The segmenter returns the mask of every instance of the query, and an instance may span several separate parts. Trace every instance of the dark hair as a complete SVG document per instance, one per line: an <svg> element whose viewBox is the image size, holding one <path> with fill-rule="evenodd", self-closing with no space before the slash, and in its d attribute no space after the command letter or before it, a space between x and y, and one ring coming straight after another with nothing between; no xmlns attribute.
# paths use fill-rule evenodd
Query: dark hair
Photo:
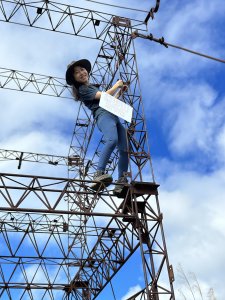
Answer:
<svg viewBox="0 0 225 300"><path fill-rule="evenodd" d="M74 98L75 101L79 101L79 97L78 88L77 89L73 83L72 88L72 94Z"/></svg>

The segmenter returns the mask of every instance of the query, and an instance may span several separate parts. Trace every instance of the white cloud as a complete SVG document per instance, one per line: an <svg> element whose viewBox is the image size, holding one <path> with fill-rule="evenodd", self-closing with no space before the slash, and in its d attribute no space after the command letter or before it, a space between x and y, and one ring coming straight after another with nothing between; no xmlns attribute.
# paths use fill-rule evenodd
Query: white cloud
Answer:
<svg viewBox="0 0 225 300"><path fill-rule="evenodd" d="M152 115L153 122L157 122L163 134L164 140L168 149L175 160L181 157L186 157L190 158L190 154L195 159L201 161L201 165L224 163L224 155L225 151L224 144L224 137L225 103L223 98L219 97L216 90L206 83L199 83L187 82L182 85L179 83L167 83L159 82L155 94L151 100L149 105L146 100L147 111Z"/></svg>
<svg viewBox="0 0 225 300"><path fill-rule="evenodd" d="M214 141L217 146L217 154L221 159L221 160L225 161L225 125L223 124L218 132L217 136L215 136L215 141Z"/></svg>
<svg viewBox="0 0 225 300"><path fill-rule="evenodd" d="M225 223L221 213L225 208L223 201L223 196L225 192L225 177L223 170L210 174L201 175L196 172L186 172L182 170L173 172L171 167L171 173L166 179L161 182L160 201L162 211L164 215L164 228L166 233L168 250L170 262L175 268L180 263L183 265L184 269L195 273L197 277L208 289L213 287L219 300L225 292L222 278L223 270L223 266L225 262L223 252L225 245L224 235L225 227ZM180 282L176 279L175 288L180 288Z"/></svg>
<svg viewBox="0 0 225 300"><path fill-rule="evenodd" d="M175 160L179 159L188 160L182 163L197 167L215 167L224 162L224 136L223 131L225 115L224 111L224 91L219 91L215 81L218 75L218 82L223 74L221 70L221 64L171 48L166 48L158 44L145 40L137 39L135 42L138 50L136 55L142 54L138 57L143 93L143 98L146 115L151 121L150 126L150 139L151 137L151 127L158 129L157 138L162 139L170 156ZM168 4L164 10L160 10L150 30L154 34L159 37L162 32L167 41L216 56L221 56L221 46L216 37L217 33L214 27L218 21L213 17L216 9L216 3L208 3L206 10L205 3L198 1L191 3L185 3L181 7L176 0L172 6ZM221 10L218 15L221 16ZM210 34L213 30L214 34Z"/></svg>
<svg viewBox="0 0 225 300"><path fill-rule="evenodd" d="M173 152L179 155L183 155L195 152L196 148L206 154L211 153L209 154L215 153L215 147L218 146L214 143L215 137L218 133L225 116L223 108L225 103L216 104L216 92L211 87L206 84L199 85L189 84L187 86L178 88L179 92L176 93L176 89L173 94L168 95L167 99L173 107L168 114L166 125L167 129L170 127L168 134L169 142Z"/></svg>
<svg viewBox="0 0 225 300"><path fill-rule="evenodd" d="M170 261L175 268L181 262L186 271L194 271L205 291L212 286L215 290L217 299L223 299L225 293L223 280L224 250L224 231L225 226L223 212L225 208L222 199L224 192L225 131L224 120L224 89L216 85L224 76L221 64L171 48L167 49L160 45L149 41L136 39L135 42L147 121L152 122L159 121L163 136L158 136L166 145L169 155L153 162L160 185L160 203L164 217L164 225ZM67 155L73 129L77 106L72 101L16 92L1 90L1 112L0 148L64 155ZM0 67L2 67L55 76L64 77L66 66L72 60L84 57L95 60L101 43L56 33L8 24L1 22ZM220 57L224 56L223 38L218 38L223 35L224 4L219 1L196 1L181 3L178 1L162 3L154 21L150 21L149 30L157 37L164 36L166 41ZM23 163L22 168L18 173L41 174L50 174L56 176L66 175L66 170L47 165ZM1 171L9 171L14 173L15 163L7 162L1 165ZM139 7L150 8L155 1L144 0L140 3L134 1ZM122 300L140 290L141 286L137 285L129 290ZM206 173L199 169L199 164L213 171ZM176 289L182 286L177 279L175 283ZM130 5L130 1L126 0L123 5ZM113 2L120 4L119 0ZM154 148L155 153L159 150Z"/></svg>
<svg viewBox="0 0 225 300"><path fill-rule="evenodd" d="M212 3L200 1L187 2L180 5L180 1L174 1L172 5L168 3L161 4L161 8L156 16L155 20L150 22L149 31L157 38L164 37L166 42L216 57L223 58L224 54L223 48L219 39L220 31L217 24L221 20L224 9L224 4L217 0ZM185 78L189 81L193 78L200 79L195 77L202 71L213 73L220 67L220 63L170 47L167 49L159 44L148 40L136 39L135 42L137 49L138 64L140 69L148 73L143 76L142 80L143 90L145 85L149 87L149 83L154 82L154 90L150 90L151 95L158 89L158 83L167 80L172 80L176 79L180 81ZM218 11L218 7L222 8ZM218 17L215 18L215 13ZM206 73L202 76L205 77Z"/></svg>
<svg viewBox="0 0 225 300"><path fill-rule="evenodd" d="M138 292L142 289L140 286L141 285L136 285L134 286L129 288L128 292L123 296L121 300L125 300L130 297L137 293ZM137 298L135 299L137 299L141 298L139 297Z"/></svg>

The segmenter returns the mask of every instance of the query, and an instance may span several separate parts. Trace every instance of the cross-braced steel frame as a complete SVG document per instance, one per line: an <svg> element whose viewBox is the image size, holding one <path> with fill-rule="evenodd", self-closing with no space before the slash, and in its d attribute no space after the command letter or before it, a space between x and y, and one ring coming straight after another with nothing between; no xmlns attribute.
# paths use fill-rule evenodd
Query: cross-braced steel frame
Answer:
<svg viewBox="0 0 225 300"><path fill-rule="evenodd" d="M0 174L0 248L0 296L4 299L83 299L87 300L96 299L131 257L138 252L141 261L143 273L143 289L128 299L160 300L165 299L175 299L173 288L173 271L168 258L158 197L158 186L155 181L152 167L135 53L132 32L143 27L159 8L159 0L157 0L155 7L151 9L145 20L141 21L60 4L49 1L0 1L1 20L29 26L103 40L91 73L91 82L107 89L118 77L128 84L128 88L119 98L133 107L133 116L131 124L124 122L129 146L129 171L125 175L130 179L120 195L114 196L113 191L116 182L109 187L94 191L90 188L93 173L96 169L98 157L105 142L101 139L94 152L89 148L95 136L95 123L89 111L81 103L75 124L68 157L63 157L6 150L1 150L2 159L17 159L20 167L23 160L67 165L70 179L28 175ZM8 69L0 69L0 87L59 97L71 97L65 82L58 78ZM117 170L118 153L114 150L106 169L113 174ZM41 27L42 18L45 21Z"/></svg>

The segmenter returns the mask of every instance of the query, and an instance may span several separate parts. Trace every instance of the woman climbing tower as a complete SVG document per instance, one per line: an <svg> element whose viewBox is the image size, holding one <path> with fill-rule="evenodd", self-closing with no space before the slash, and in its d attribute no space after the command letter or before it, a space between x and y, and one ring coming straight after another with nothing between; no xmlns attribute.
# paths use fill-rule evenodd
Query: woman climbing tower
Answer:
<svg viewBox="0 0 225 300"><path fill-rule="evenodd" d="M72 86L75 99L81 101L90 109L99 129L103 134L103 138L105 143L99 159L97 170L94 175L93 180L102 183L106 186L110 185L112 181L112 176L105 171L108 162L111 154L117 145L119 151L118 172L118 178L114 193L121 193L124 184L127 183L127 179L124 175L128 168L128 148L125 128L122 125L118 117L99 106L100 98L102 92L95 86L89 83L89 76L91 69L91 63L86 59L80 59L82 60L74 61L68 65L66 73L66 80L67 84ZM118 80L110 89L106 91L109 95L113 95L124 86L122 80Z"/></svg>

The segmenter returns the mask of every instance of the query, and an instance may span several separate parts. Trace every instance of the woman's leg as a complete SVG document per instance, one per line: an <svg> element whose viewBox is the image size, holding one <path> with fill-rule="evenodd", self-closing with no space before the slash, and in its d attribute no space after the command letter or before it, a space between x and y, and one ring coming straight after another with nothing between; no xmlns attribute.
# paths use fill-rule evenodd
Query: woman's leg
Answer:
<svg viewBox="0 0 225 300"><path fill-rule="evenodd" d="M123 177L123 173L128 171L128 147L127 140L126 131L122 124L121 124L119 120L118 121L117 125L118 139L118 148L119 152L118 171L118 178L119 178Z"/></svg>
<svg viewBox="0 0 225 300"><path fill-rule="evenodd" d="M103 138L105 142L103 149L100 156L98 166L98 170L100 170L104 171L109 160L111 154L115 148L118 143L118 139L117 126L118 118L110 113L106 112L105 112L98 116L97 123L97 125L99 129L103 134Z"/></svg>

